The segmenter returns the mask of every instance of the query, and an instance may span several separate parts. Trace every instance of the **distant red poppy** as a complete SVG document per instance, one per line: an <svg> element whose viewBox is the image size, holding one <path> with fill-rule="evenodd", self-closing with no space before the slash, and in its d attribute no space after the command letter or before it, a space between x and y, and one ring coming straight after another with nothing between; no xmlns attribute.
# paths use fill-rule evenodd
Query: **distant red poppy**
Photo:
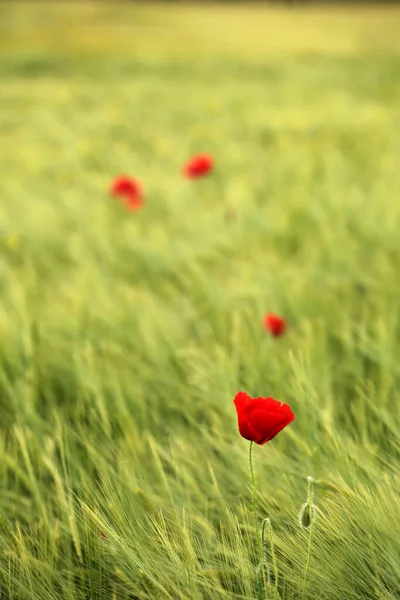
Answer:
<svg viewBox="0 0 400 600"><path fill-rule="evenodd" d="M286 331L287 323L285 319L273 313L270 313L265 315L263 320L265 329L271 333L275 337L279 337Z"/></svg>
<svg viewBox="0 0 400 600"><path fill-rule="evenodd" d="M188 162L182 169L184 176L191 179L202 177L209 174L213 170L214 166L214 160L210 155L206 154L200 154L191 158Z"/></svg>
<svg viewBox="0 0 400 600"><path fill-rule="evenodd" d="M289 405L281 403L269 397L265 398L260 397L253 399L244 392L239 392L234 399L234 403L237 411L239 432L246 439L262 445L271 440L282 430L289 424L294 421L295 417Z"/></svg>
<svg viewBox="0 0 400 600"><path fill-rule="evenodd" d="M143 193L139 182L133 178L123 175L122 175L115 178L111 185L110 190L111 195L117 198L124 200L125 204L129 210L137 210L143 206Z"/></svg>
<svg viewBox="0 0 400 600"><path fill-rule="evenodd" d="M143 205L144 204L143 199L141 195L134 195L130 196L125 197L125 204L128 209L128 210L135 211L140 209Z"/></svg>

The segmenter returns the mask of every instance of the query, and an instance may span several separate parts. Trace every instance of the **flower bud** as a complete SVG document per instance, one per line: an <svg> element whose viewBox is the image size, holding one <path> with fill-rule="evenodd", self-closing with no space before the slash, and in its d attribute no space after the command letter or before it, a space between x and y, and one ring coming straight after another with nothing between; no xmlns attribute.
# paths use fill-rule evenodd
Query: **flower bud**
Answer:
<svg viewBox="0 0 400 600"><path fill-rule="evenodd" d="M306 501L302 506L298 514L298 520L301 527L307 529L315 522L317 510L313 502L314 491L313 486L313 480L311 476L307 477L308 483L307 497Z"/></svg>
<svg viewBox="0 0 400 600"><path fill-rule="evenodd" d="M308 502L305 502L302 506L298 514L298 520L301 527L308 529L313 522L314 524L316 517L316 509L315 505L311 505L311 512L310 510L310 506Z"/></svg>

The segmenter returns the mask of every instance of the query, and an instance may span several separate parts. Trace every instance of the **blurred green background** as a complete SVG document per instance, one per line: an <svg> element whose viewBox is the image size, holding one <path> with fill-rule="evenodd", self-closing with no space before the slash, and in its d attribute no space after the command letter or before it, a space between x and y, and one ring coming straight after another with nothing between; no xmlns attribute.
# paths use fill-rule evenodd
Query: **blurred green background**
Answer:
<svg viewBox="0 0 400 600"><path fill-rule="evenodd" d="M271 517L278 577L271 575L274 599L391 600L400 597L399 396L400 139L400 9L394 6L294 6L29 2L0 4L0 162L2 169L0 200L0 516L0 590L3 598L43 600L96 599L257 599L247 453L249 444L238 435L233 399L238 390L290 403L297 419L271 443L255 450L261 517ZM109 184L121 172L138 178L144 187L145 207L131 214L108 196ZM313 534L309 576L304 585L309 534L298 525L297 513L305 499L308 475L314 477L318 517ZM214 155L215 174L193 183L181 178L181 165L197 151ZM265 312L277 312L289 320L287 336L272 340L261 327Z"/></svg>

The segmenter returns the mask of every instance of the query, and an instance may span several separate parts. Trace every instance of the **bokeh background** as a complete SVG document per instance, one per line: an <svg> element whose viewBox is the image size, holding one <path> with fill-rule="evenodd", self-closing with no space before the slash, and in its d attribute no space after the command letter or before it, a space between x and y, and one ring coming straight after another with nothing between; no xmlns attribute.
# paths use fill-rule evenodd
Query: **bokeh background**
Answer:
<svg viewBox="0 0 400 600"><path fill-rule="evenodd" d="M295 422L265 447L255 449L260 518L271 517L275 555L265 546L272 579L268 599L393 600L400 597L399 453L400 225L400 7L395 4L337 4L45 2L0 3L0 517L0 596L17 600L127 599L257 599L247 442L238 434L233 398L239 390L288 402L297 416ZM133 214L109 196L110 181L121 173L137 178L143 186L145 206ZM313 531L308 578L304 583L310 532L301 528L296 515L305 500L308 475L314 478L318 518ZM186 181L180 167L198 151L213 155L216 169L204 180ZM287 335L273 340L261 325L266 312L275 312L288 319Z"/></svg>

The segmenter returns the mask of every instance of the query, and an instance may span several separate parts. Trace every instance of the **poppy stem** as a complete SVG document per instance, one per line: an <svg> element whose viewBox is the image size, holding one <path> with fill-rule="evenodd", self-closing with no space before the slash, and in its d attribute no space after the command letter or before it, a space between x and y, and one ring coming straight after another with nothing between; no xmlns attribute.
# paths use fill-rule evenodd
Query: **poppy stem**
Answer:
<svg viewBox="0 0 400 600"><path fill-rule="evenodd" d="M265 544L265 530L267 523L271 534L271 524L269 518L264 518L263 521L261 531L261 545L262 561L261 565L264 591L264 597L266 592L270 585L271 581L270 573L270 569L267 556Z"/></svg>
<svg viewBox="0 0 400 600"><path fill-rule="evenodd" d="M269 532L269 536L270 550L272 566L274 575L274 598L278 597L278 580L279 576L276 558L273 537L272 523L269 518L268 520Z"/></svg>
<svg viewBox="0 0 400 600"><path fill-rule="evenodd" d="M253 464L253 448L254 442L251 440L249 450L249 459L250 471L252 483L252 502L253 508L254 522L256 533L256 540L258 553L260 556L262 549L260 546L260 540L258 530L257 507L257 493L255 475Z"/></svg>
<svg viewBox="0 0 400 600"><path fill-rule="evenodd" d="M307 552L307 557L306 561L303 588L303 599L305 596L307 586L309 569L311 560L312 542L313 527L314 517L314 506L313 502L314 498L314 491L313 480L311 476L308 476L308 482L307 501L308 505L307 508L309 512L308 516L309 520L309 534Z"/></svg>

